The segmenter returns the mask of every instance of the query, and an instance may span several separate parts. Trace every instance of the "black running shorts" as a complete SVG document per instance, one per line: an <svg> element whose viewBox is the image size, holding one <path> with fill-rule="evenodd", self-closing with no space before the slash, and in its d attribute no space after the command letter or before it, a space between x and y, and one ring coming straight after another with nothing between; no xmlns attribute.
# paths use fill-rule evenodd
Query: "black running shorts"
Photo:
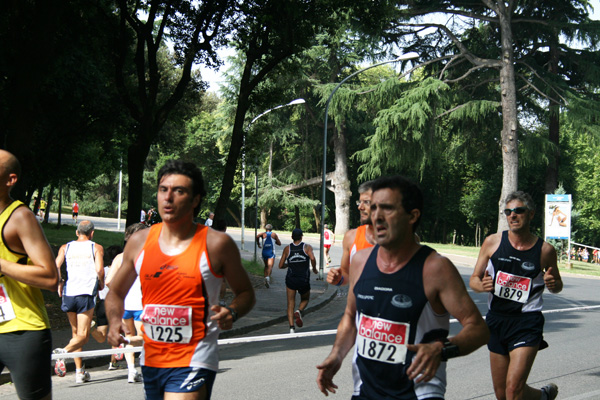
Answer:
<svg viewBox="0 0 600 400"><path fill-rule="evenodd" d="M36 331L20 331L0 334L0 373L6 366L10 371L11 377L16 389L19 398L35 400L43 398L51 392L51 367L52 338L50 329Z"/></svg>
<svg viewBox="0 0 600 400"><path fill-rule="evenodd" d="M543 335L544 317L541 312L524 313L512 316L503 316L489 312L486 317L486 322L490 331L490 339L488 345L489 351L498 354L507 355L514 349L520 347L535 347L539 346L540 350L547 347L547 343L543 340Z"/></svg>

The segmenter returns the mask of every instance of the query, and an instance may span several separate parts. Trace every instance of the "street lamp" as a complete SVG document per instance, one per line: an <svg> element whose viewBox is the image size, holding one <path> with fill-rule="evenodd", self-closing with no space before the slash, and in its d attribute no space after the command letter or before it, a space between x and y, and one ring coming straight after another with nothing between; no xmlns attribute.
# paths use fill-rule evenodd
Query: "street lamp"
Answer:
<svg viewBox="0 0 600 400"><path fill-rule="evenodd" d="M327 149L327 139L328 109L333 96L343 83L344 83L351 78L365 71L375 67L390 63L393 63L418 57L417 53L412 52L403 55L395 59L381 62L369 66L355 72L343 79L334 89L327 100L325 112L325 121L323 139L323 162L322 185L321 217L320 248L319 271L319 278L323 280L324 268L324 232L325 212L326 190L326 171Z"/></svg>
<svg viewBox="0 0 600 400"><path fill-rule="evenodd" d="M244 133L243 140L242 163L242 185L241 192L242 190L241 219L241 249L244 250L245 216L245 146L246 138ZM250 128L255 121L272 111L281 108L288 106L306 103L304 99L300 98L292 101L286 104L280 105L265 111L252 119L245 131L245 132L249 132ZM258 196L257 191L258 187L257 176L255 179L256 201L258 204ZM256 254L257 250L256 245L256 241L254 240L255 244L254 259L256 262ZM257 234L257 221L255 221L255 238ZM257 211L257 204L256 205L256 213Z"/></svg>

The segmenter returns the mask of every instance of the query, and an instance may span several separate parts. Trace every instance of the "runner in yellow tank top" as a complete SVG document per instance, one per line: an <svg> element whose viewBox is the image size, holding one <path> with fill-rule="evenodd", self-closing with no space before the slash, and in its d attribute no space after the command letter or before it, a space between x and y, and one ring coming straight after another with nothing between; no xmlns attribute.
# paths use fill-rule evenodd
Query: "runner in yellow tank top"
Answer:
<svg viewBox="0 0 600 400"><path fill-rule="evenodd" d="M58 284L58 274L52 251L34 214L19 201L12 200L9 193L16 183L21 172L21 168L17 159L9 152L0 149L0 372L6 367L10 369L17 393L20 398L51 399L51 376L49 367L52 348L50 326L40 288L56 292Z"/></svg>

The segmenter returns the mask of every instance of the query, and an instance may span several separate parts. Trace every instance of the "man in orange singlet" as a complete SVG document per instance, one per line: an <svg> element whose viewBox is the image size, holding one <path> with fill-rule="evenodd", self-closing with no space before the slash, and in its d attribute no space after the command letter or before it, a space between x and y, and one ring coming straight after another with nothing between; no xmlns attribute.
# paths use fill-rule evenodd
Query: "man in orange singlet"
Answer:
<svg viewBox="0 0 600 400"><path fill-rule="evenodd" d="M358 251L366 248L373 247L375 243L372 224L370 216L370 205L372 189L372 181L368 181L361 184L358 189L359 193L359 199L357 202L358 209L360 213L360 220L361 226L355 229L346 232L343 239L343 250L340 268L330 269L327 276L327 283L339 286L348 284L349 266L353 255Z"/></svg>
<svg viewBox="0 0 600 400"><path fill-rule="evenodd" d="M231 329L236 320L250 311L255 302L255 295L247 274L242 266L237 246L227 234L193 222L205 193L202 173L194 164L170 160L158 173L157 203L162 222L132 235L125 246L122 266L113 279L106 301L106 309L110 325L108 340L114 346L125 342L121 321L124 310L124 298L135 279L139 275L143 295L142 302L144 308L141 318L143 325L144 349L140 358L146 399L189 400L210 399L212 388L218 367L218 355L217 340L220 329ZM229 306L219 306L219 290L224 277L236 296Z"/></svg>

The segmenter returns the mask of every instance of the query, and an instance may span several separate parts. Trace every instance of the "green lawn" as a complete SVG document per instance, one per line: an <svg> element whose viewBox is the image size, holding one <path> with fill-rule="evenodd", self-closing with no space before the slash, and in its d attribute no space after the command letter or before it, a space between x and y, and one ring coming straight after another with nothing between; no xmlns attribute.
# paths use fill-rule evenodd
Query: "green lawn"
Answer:
<svg viewBox="0 0 600 400"><path fill-rule="evenodd" d="M433 248L437 251L441 253L453 254L477 258L479 253L479 248L471 246L463 246L448 244L424 243ZM560 271L570 273L584 275L600 276L600 265L590 263L586 263L578 261L573 261L571 264L571 268L567 268L566 262L559 262L558 266Z"/></svg>
<svg viewBox="0 0 600 400"><path fill-rule="evenodd" d="M72 225L61 225L59 230L56 224L42 224L46 236L50 244L54 246L59 246L73 240L78 239L75 233L76 227ZM95 230L93 240L106 248L112 245L116 245L123 246L123 233L100 230Z"/></svg>
<svg viewBox="0 0 600 400"><path fill-rule="evenodd" d="M75 231L75 227L71 225L62 225L58 230L56 224L43 224L44 231L51 245L55 246L59 246L68 242L76 239ZM463 246L448 244L428 243L424 243L441 253L453 254L477 258L479 251L479 247L469 246ZM600 276L600 266L595 264L573 261L572 268L566 268L566 263L562 262L558 264L561 272L565 272L585 275ZM105 247L113 245L123 246L123 234L118 232L96 230L94 236L94 240ZM243 264L249 274L259 275L263 274L263 264L243 260Z"/></svg>

